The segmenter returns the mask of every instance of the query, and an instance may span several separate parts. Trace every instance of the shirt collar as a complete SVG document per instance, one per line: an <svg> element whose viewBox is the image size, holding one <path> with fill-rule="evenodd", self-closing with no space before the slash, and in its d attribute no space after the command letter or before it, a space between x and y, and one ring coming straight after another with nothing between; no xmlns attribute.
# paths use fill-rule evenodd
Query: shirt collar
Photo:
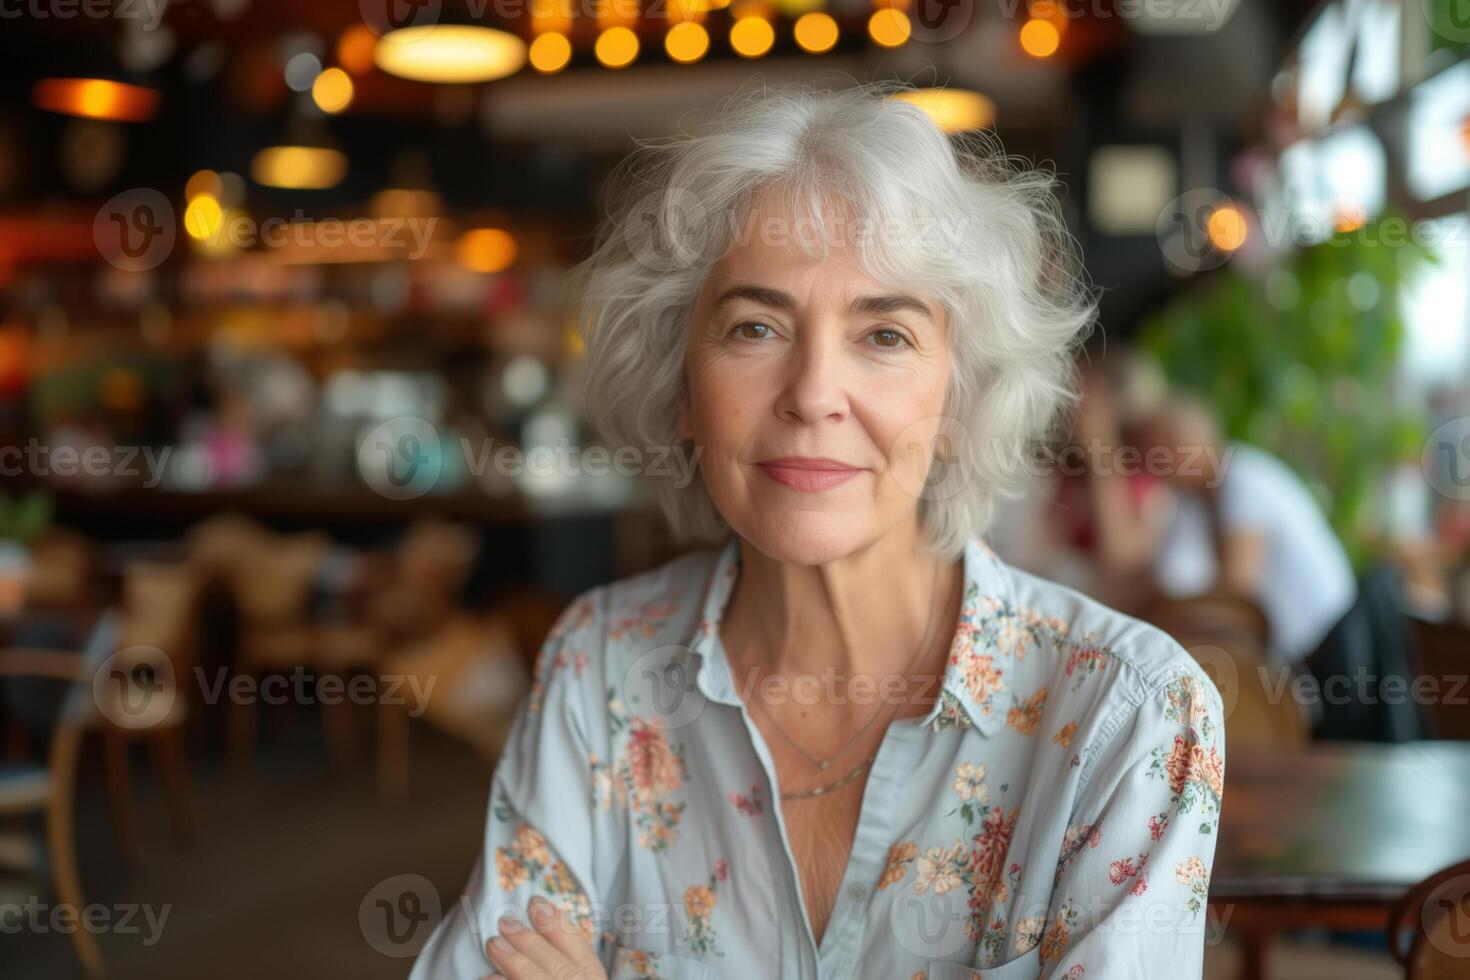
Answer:
<svg viewBox="0 0 1470 980"><path fill-rule="evenodd" d="M938 730L954 726L973 727L986 736L994 734L1005 722L1011 699L1009 692L1019 638L1015 629L1019 624L1007 585L1009 579L997 555L979 539L971 539L964 548L962 601L938 698L920 723ZM718 629L738 577L740 566L739 539L732 535L722 547L706 586L701 611L686 645L695 655L696 684L705 698L736 707L741 704Z"/></svg>

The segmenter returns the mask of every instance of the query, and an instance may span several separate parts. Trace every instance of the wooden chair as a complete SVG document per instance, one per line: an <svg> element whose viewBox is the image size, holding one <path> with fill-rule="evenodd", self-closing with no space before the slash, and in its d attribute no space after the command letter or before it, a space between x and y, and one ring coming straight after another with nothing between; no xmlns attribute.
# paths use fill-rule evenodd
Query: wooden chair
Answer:
<svg viewBox="0 0 1470 980"><path fill-rule="evenodd" d="M125 860L132 866L140 864L135 834L128 757L128 747L139 739L147 740L154 755L155 766L166 795L178 837L189 840L197 834L197 817L190 792L185 745L185 729L190 701L183 693L189 690L196 648L197 603L201 585L195 569L184 563L133 562L123 572L122 625L118 649L152 649L166 659L173 689L168 711L141 727L127 727L100 716L96 720L102 736L114 833Z"/></svg>
<svg viewBox="0 0 1470 980"><path fill-rule="evenodd" d="M76 610L87 607L91 602L100 562L95 544L85 536L61 527L51 527L30 548L32 565L26 592L26 604L28 608Z"/></svg>
<svg viewBox="0 0 1470 980"><path fill-rule="evenodd" d="M211 517L193 526L186 535L187 548L191 561L203 574L229 577L234 562L242 554L268 546L271 535L269 530L250 518L237 513L228 512Z"/></svg>
<svg viewBox="0 0 1470 980"><path fill-rule="evenodd" d="M1185 598L1158 598L1148 605L1138 614L1140 618L1159 627L1177 638L1184 635L1202 642L1221 640L1248 642L1263 650L1268 647L1270 636L1270 622L1263 609L1251 599L1233 593L1211 592Z"/></svg>
<svg viewBox="0 0 1470 980"><path fill-rule="evenodd" d="M388 652L378 666L380 681L411 675L429 677L428 664L451 665L455 669L472 662L477 650L501 643L506 635L497 628L481 628L472 617L456 614L456 606L481 543L479 535L470 528L431 517L415 519L387 565L389 577L381 579L371 605L373 622ZM377 712L377 778L380 791L388 796L405 789L408 776L409 705L379 704ZM468 739L484 741L477 727ZM445 681L445 670L434 670L441 684Z"/></svg>
<svg viewBox="0 0 1470 980"><path fill-rule="evenodd" d="M226 576L240 616L240 632L235 673L256 676L310 666L315 661L317 636L311 620L310 604L318 575L327 554L329 541L323 533L310 532L274 537L245 546L227 566ZM260 706L258 697L234 702L229 709L230 753L235 762L243 762L252 752L258 730Z"/></svg>
<svg viewBox="0 0 1470 980"><path fill-rule="evenodd" d="M77 765L83 737L96 720L97 712L91 681L97 669L115 650L122 618L114 610L101 615L90 636L83 658L69 652L17 649L0 651L0 677L46 677L70 684L60 717L51 735L45 766L8 766L0 769L0 816L45 812L46 835L57 900L79 912L85 907L80 884L74 841L74 806ZM71 939L86 972L94 977L103 975L102 959L94 936L85 928L73 929Z"/></svg>
<svg viewBox="0 0 1470 980"><path fill-rule="evenodd" d="M1284 668L1270 666L1259 649L1246 641L1185 635L1176 637L1212 678L1220 692L1225 712L1226 759L1236 751L1251 748L1280 749L1304 746L1310 741L1310 721L1302 705L1293 698L1288 678L1280 673Z"/></svg>
<svg viewBox="0 0 1470 980"><path fill-rule="evenodd" d="M470 528L432 517L420 517L410 525L389 563L390 576L380 583L370 608L372 620L383 631L390 642L408 641L428 636L450 618L480 546L479 535Z"/></svg>
<svg viewBox="0 0 1470 980"><path fill-rule="evenodd" d="M1466 704L1470 696L1470 686L1464 682L1470 671L1470 627L1452 622L1432 622L1411 617L1417 650L1416 676L1433 678L1442 696L1433 698L1426 707L1430 737L1438 739L1470 739L1470 707ZM1458 687L1459 697L1450 696Z"/></svg>
<svg viewBox="0 0 1470 980"><path fill-rule="evenodd" d="M1406 980L1461 980L1470 975L1470 859L1443 869L1412 887L1395 905L1390 916L1387 934L1387 945L1390 953L1404 968Z"/></svg>
<svg viewBox="0 0 1470 980"><path fill-rule="evenodd" d="M516 709L530 682L516 645L514 628L505 616L494 613L482 616L463 613L453 616L434 633L387 657L382 667L383 676L418 679L417 691L431 691L426 703L413 703L414 686L404 682L395 685L407 703L381 702L378 706L379 733L377 775L379 792L385 797L400 796L407 788L409 763L408 750L410 712L476 749L492 768L499 756Z"/></svg>

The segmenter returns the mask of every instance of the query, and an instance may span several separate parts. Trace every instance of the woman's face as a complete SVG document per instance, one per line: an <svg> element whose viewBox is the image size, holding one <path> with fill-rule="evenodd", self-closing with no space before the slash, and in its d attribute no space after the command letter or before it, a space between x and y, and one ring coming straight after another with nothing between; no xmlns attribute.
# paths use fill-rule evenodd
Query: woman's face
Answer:
<svg viewBox="0 0 1470 980"><path fill-rule="evenodd" d="M680 416L680 434L700 447L701 475L716 506L737 533L772 558L809 565L843 557L897 530L916 533L918 497L928 471L952 370L947 319L939 304L912 292L878 283L865 274L843 216L829 213L831 236L826 259L807 257L798 240L810 222L795 225L788 212L764 209L758 198L736 244L714 267L697 300L689 329L686 363L688 397Z"/></svg>

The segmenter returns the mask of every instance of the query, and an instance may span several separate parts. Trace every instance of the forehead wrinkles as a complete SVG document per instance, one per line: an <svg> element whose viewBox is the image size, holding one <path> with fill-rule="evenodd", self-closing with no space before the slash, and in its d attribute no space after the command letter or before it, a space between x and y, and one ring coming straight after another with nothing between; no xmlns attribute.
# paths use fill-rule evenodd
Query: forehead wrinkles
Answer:
<svg viewBox="0 0 1470 980"><path fill-rule="evenodd" d="M791 295L803 306L814 303L826 306L840 306L845 310L857 297L888 294L908 291L886 287L866 273L859 264L846 257L833 256L825 261L805 259L795 261L772 250L763 252L743 249L725 256L712 272L706 288L710 297L718 296L731 287L748 285L771 288Z"/></svg>

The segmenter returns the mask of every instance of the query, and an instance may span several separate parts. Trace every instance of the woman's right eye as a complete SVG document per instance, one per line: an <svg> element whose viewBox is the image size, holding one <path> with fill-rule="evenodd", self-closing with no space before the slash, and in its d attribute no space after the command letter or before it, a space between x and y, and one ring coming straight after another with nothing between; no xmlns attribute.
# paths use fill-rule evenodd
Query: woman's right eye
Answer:
<svg viewBox="0 0 1470 980"><path fill-rule="evenodd" d="M768 339L774 335L774 330L769 325L756 321L747 321L736 325L733 332L742 339L749 340L761 340Z"/></svg>

